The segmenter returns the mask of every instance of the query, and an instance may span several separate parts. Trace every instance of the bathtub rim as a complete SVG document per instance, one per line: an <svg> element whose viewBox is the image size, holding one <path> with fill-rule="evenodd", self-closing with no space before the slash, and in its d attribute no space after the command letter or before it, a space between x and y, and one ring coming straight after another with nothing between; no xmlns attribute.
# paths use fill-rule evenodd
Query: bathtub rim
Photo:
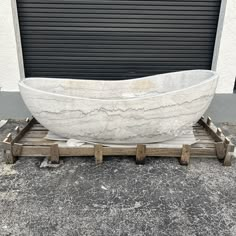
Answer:
<svg viewBox="0 0 236 236"><path fill-rule="evenodd" d="M106 101L112 102L112 101L116 102L120 101L141 100L145 99L154 98L166 95L170 95L178 92L185 91L189 89L203 85L215 80L218 81L219 76L216 71L211 70L197 69L195 70L187 70L175 72L165 73L159 75L163 75L174 74L180 73L187 72L200 72L198 71L205 72L210 72L212 75L208 78L207 78L200 82L194 85L189 86L184 88L171 91L163 93L151 94L148 96L127 97L121 98L114 98L110 99L100 98L95 98L85 97L73 96L65 95L57 93L53 93L38 89L37 89L25 84L24 82L33 79L45 79L66 80L71 80L75 81L75 79L63 78L38 77L29 77L19 81L18 84L21 94L21 87L25 88L26 89L40 93L56 96L67 98L82 100ZM125 80L99 80L102 81L117 83L121 83ZM149 77L156 76L154 75L150 75L152 76L147 76L138 78L128 79L131 80L143 80ZM95 81L93 80L86 80L89 81Z"/></svg>

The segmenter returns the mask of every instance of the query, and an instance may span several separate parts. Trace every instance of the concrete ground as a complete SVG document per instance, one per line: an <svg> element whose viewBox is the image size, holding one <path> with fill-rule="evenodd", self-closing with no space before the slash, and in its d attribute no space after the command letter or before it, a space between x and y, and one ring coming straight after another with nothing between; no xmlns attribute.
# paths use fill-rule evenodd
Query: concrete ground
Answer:
<svg viewBox="0 0 236 236"><path fill-rule="evenodd" d="M236 164L234 160L232 167L224 167L217 159L193 159L188 167L180 166L176 158L162 158L148 159L144 166L137 166L132 158L108 158L103 165L95 166L93 158L65 158L63 165L58 168L49 168L43 169L39 168L42 158L21 158L13 165L5 165L1 155L0 164L0 235L34 235L51 236L56 235L61 236L92 235L96 236L105 235L124 235L192 236L209 235L236 236ZM9 131L22 122L12 120L0 129L0 138L2 141ZM236 124L221 124L221 126L236 143Z"/></svg>

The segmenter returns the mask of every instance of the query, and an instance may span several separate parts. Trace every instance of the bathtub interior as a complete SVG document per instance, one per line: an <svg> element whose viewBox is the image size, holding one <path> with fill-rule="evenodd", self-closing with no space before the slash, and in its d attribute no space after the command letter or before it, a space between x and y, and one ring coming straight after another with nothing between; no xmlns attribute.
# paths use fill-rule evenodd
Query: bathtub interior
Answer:
<svg viewBox="0 0 236 236"><path fill-rule="evenodd" d="M66 79L44 78L28 78L24 80L20 84L20 86L36 89L45 92L69 96L102 99L111 99L134 98L141 96L145 96L156 95L178 90L184 89L193 86L198 85L216 77L215 72L206 70L193 70L187 71L170 73L151 76L135 79L117 81L113 80L105 81L98 80Z"/></svg>

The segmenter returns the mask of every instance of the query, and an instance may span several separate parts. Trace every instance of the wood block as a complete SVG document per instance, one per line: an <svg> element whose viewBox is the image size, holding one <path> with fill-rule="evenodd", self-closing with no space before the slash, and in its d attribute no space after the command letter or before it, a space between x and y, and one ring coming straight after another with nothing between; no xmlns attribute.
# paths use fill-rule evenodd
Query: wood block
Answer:
<svg viewBox="0 0 236 236"><path fill-rule="evenodd" d="M224 166L231 166L232 162L232 158L234 157L234 145L232 144L228 144L226 149L226 153L224 161Z"/></svg>
<svg viewBox="0 0 236 236"><path fill-rule="evenodd" d="M210 126L212 122L212 119L209 117L207 117L207 125Z"/></svg>
<svg viewBox="0 0 236 236"><path fill-rule="evenodd" d="M16 160L16 159L12 154L11 150L4 150L3 153L4 159L6 164L14 164Z"/></svg>
<svg viewBox="0 0 236 236"><path fill-rule="evenodd" d="M222 130L219 128L217 128L216 134L219 136L223 135L222 134Z"/></svg>
<svg viewBox="0 0 236 236"><path fill-rule="evenodd" d="M224 161L224 166L231 166L232 164L232 159L234 155L234 153L230 152L226 154Z"/></svg>
<svg viewBox="0 0 236 236"><path fill-rule="evenodd" d="M230 144L230 141L228 137L226 137L224 141L225 144Z"/></svg>
<svg viewBox="0 0 236 236"><path fill-rule="evenodd" d="M16 125L15 130L17 134L21 131L20 130L19 126L17 126Z"/></svg>
<svg viewBox="0 0 236 236"><path fill-rule="evenodd" d="M11 142L12 140L12 135L13 134L9 133L6 138L7 140L7 142Z"/></svg>
<svg viewBox="0 0 236 236"><path fill-rule="evenodd" d="M183 165L188 165L190 160L191 150L191 145L188 145L184 144L182 148L182 151L180 160L180 164Z"/></svg>
<svg viewBox="0 0 236 236"><path fill-rule="evenodd" d="M95 160L96 164L102 164L103 162L103 146L99 144L98 144L94 146L94 152Z"/></svg>
<svg viewBox="0 0 236 236"><path fill-rule="evenodd" d="M219 160L221 160L225 158L226 152L224 142L217 142L216 144L215 142L216 153Z"/></svg>
<svg viewBox="0 0 236 236"><path fill-rule="evenodd" d="M146 145L140 144L138 144L136 150L136 164L145 164L146 152Z"/></svg>
<svg viewBox="0 0 236 236"><path fill-rule="evenodd" d="M58 164L60 162L59 157L59 151L58 144L52 144L50 148L50 154L49 161L53 164Z"/></svg>

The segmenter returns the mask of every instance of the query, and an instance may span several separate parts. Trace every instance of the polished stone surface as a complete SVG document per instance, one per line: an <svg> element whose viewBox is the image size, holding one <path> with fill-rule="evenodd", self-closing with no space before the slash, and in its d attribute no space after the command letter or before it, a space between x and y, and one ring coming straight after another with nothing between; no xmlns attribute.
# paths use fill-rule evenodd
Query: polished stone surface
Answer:
<svg viewBox="0 0 236 236"><path fill-rule="evenodd" d="M200 70L196 70L157 75L136 79L121 81L95 81L60 79L30 78L19 83L21 93L24 101L31 112L40 123L59 136L77 139L83 141L101 143L126 144L139 143L149 143L158 142L170 139L181 134L181 130L192 125L197 122L207 109L213 97L217 83L218 76L213 71Z"/></svg>
<svg viewBox="0 0 236 236"><path fill-rule="evenodd" d="M232 167L224 167L215 159L191 159L190 167L180 166L176 158L148 158L146 165L142 166L136 166L133 158L115 158L105 159L104 165L96 166L93 158L64 158L64 164L57 168L40 169L39 167L44 158L22 158L13 166L4 164L0 152L0 236L8 236L79 236L83 235L94 236L197 236L236 236L236 163L234 159ZM12 121L0 129L0 136L1 140L20 123ZM236 142L236 125L223 124L222 129L227 129L234 142Z"/></svg>

